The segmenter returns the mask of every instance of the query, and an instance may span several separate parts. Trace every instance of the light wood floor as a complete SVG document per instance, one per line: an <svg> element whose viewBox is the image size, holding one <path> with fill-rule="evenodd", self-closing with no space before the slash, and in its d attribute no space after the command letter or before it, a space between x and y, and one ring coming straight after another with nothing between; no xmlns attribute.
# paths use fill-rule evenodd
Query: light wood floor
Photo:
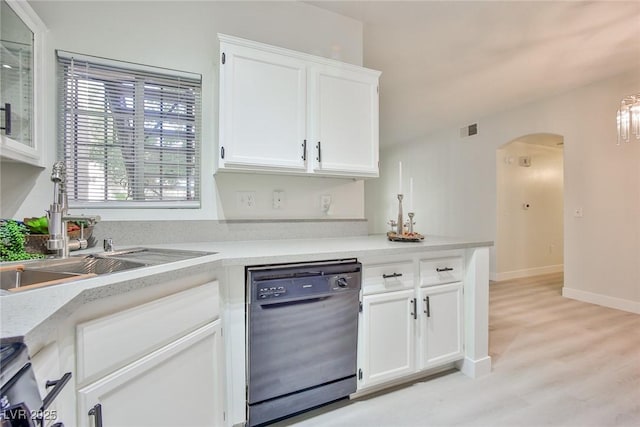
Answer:
<svg viewBox="0 0 640 427"><path fill-rule="evenodd" d="M490 286L490 352L494 367L490 375L475 380L466 377L457 371L413 384L374 397L336 403L281 422L277 426L313 427L318 426L549 426L640 426L640 315L633 314L567 299L561 296L562 274L555 274L495 283Z"/></svg>

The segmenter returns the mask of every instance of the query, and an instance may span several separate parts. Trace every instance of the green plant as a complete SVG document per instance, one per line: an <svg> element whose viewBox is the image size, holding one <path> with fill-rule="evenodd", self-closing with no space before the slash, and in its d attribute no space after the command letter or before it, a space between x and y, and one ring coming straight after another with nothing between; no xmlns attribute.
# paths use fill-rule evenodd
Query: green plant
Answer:
<svg viewBox="0 0 640 427"><path fill-rule="evenodd" d="M48 220L47 216L36 218L25 218L24 223L31 235L32 234L48 234Z"/></svg>
<svg viewBox="0 0 640 427"><path fill-rule="evenodd" d="M26 260L36 258L42 258L43 255L27 253L25 250L25 236L28 232L27 227L21 222L9 219L0 221L0 261L11 261Z"/></svg>

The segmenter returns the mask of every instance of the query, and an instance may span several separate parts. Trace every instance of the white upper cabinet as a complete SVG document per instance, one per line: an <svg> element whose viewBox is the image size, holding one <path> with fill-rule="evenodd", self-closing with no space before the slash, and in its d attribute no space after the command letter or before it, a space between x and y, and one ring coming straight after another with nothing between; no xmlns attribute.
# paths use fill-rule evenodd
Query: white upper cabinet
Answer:
<svg viewBox="0 0 640 427"><path fill-rule="evenodd" d="M314 171L329 174L337 174L344 173L348 175L378 176L378 73L373 73L368 70L343 69L329 66L313 67L310 80L310 123L312 123L312 139L315 150Z"/></svg>
<svg viewBox="0 0 640 427"><path fill-rule="evenodd" d="M25 0L0 0L0 154L1 160L16 161L43 167L42 142L44 126L43 117L43 97L44 83L43 58L46 27Z"/></svg>
<svg viewBox="0 0 640 427"><path fill-rule="evenodd" d="M378 177L378 84L379 72L332 60L220 34L220 92L218 170L305 174L353 177Z"/></svg>
<svg viewBox="0 0 640 427"><path fill-rule="evenodd" d="M291 57L221 42L220 104L220 168L244 168L291 169L304 172L306 168L303 151L306 134L306 62Z"/></svg>

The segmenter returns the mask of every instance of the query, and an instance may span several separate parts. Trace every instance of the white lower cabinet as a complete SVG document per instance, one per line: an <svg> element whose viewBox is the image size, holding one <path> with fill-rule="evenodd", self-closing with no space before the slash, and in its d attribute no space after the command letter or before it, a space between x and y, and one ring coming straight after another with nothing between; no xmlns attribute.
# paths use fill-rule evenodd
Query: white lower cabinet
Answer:
<svg viewBox="0 0 640 427"><path fill-rule="evenodd" d="M462 359L464 355L464 316L463 281L420 287L421 283L432 283L431 268L434 261L417 259L410 261L406 260L380 263L363 261L363 287L362 310L359 335L358 366L358 392L374 386L376 390L386 383L400 382L403 378ZM451 258L459 261L455 268L456 274L462 267L462 258ZM419 271L418 280L414 280L414 271Z"/></svg>
<svg viewBox="0 0 640 427"><path fill-rule="evenodd" d="M463 346L463 284L460 282L451 284L422 288L420 290L420 299L422 311L420 318L421 343L420 348L420 369L426 369L462 358L464 353Z"/></svg>
<svg viewBox="0 0 640 427"><path fill-rule="evenodd" d="M414 290L404 290L367 296L363 296L363 306L361 328L360 332L361 342L359 377L359 386L364 387L382 383L405 376L413 372L415 368L415 322L413 314L414 302Z"/></svg>
<svg viewBox="0 0 640 427"><path fill-rule="evenodd" d="M85 426L103 425L111 427L128 426L223 426L223 382L220 355L221 320L216 320L96 381L78 390L78 406L80 425Z"/></svg>
<svg viewBox="0 0 640 427"><path fill-rule="evenodd" d="M76 385L77 425L82 427L105 426L109 427L180 426L220 426L224 424L225 385L222 347L218 281L207 283L76 324Z"/></svg>

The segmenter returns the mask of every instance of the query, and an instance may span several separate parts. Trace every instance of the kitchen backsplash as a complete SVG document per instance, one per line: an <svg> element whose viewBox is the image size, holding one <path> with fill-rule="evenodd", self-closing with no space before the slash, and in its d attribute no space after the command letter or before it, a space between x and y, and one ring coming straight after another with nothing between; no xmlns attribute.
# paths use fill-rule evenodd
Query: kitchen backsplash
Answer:
<svg viewBox="0 0 640 427"><path fill-rule="evenodd" d="M367 219L326 219L324 220L229 220L173 221L104 221L97 224L93 233L99 248L105 238L112 238L116 247L121 246L218 241L288 239L326 237L357 236L367 235Z"/></svg>

